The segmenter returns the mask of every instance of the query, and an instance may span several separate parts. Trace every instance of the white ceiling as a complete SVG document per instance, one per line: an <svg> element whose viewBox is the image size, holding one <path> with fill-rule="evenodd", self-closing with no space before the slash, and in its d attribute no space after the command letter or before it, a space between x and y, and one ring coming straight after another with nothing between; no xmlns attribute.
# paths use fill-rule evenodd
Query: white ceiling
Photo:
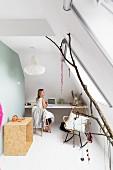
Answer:
<svg viewBox="0 0 113 170"><path fill-rule="evenodd" d="M51 0L47 1L43 0L19 0L21 1L15 0L1 0L0 3L0 19L45 19L47 20L56 36L52 37L58 43L60 43L61 39L69 32L74 32L75 28L80 30L79 25L76 27L76 21L74 24L73 22L74 16L71 12L67 12L63 10L63 0ZM53 48L53 44L51 43L43 37L36 36L32 37L26 36L19 37L3 36L5 37L0 37L0 40L10 47L11 48L20 55L24 54L29 52L29 49L31 46L35 46L39 53L45 54L46 53L51 54L56 53L57 49ZM73 23L73 25L73 27L69 26Z"/></svg>
<svg viewBox="0 0 113 170"><path fill-rule="evenodd" d="M58 50L55 48L53 48L54 46L50 41L45 38L47 37L41 36L33 37L29 36L31 37L25 37L19 36L21 37L0 37L0 40L10 47L12 49L17 53L21 56L20 57L27 55L31 55L33 54L33 50L32 52L31 47L34 47L36 52L36 54L51 54L58 53Z"/></svg>
<svg viewBox="0 0 113 170"><path fill-rule="evenodd" d="M52 37L58 44L60 43L61 39L65 37L68 32L72 33L73 42L76 47L76 42L80 44L82 46L86 45L83 40L87 38L85 37L87 34L79 23L79 22L75 16L72 11L67 12L63 10L63 0L48 0L50 1L44 0L9 0L1 0L0 3L0 19L46 19L50 25L56 36ZM41 37L35 36L37 37L0 37L1 42L2 41L10 47L19 54L26 53L29 51L29 47L31 46L35 46L39 52L40 53L46 53L50 54L56 53L57 50L53 47L50 42L45 40L46 39ZM77 3L75 4L77 8L81 7L79 10L83 12L83 16L90 19L90 22L94 23L92 29L95 28L94 25L96 23L97 17L94 18L95 15L93 15L94 11L97 7L96 6L95 8L96 2L95 0L89 0L85 1L82 0L78 1L73 1ZM112 42L111 44L107 46L108 42L109 41L109 43L113 41L110 41L109 40L111 36L108 36L109 32L106 33L106 40L105 42L103 38L103 42L104 44L106 41L105 47L109 48L108 49L109 53L112 51L111 46ZM88 10L91 8L92 11L91 5L88 5L92 3L93 2L93 3L94 8L93 13L92 12ZM103 31L99 30L100 27L97 24L98 33L99 31L99 33L98 37ZM105 35L104 32L103 35L104 38ZM89 16L89 12L92 14L90 15ZM98 16L100 15L99 13Z"/></svg>
<svg viewBox="0 0 113 170"><path fill-rule="evenodd" d="M0 22L0 35L3 36L44 36L48 35L49 36L53 36L55 35L49 24L46 19L1 19Z"/></svg>
<svg viewBox="0 0 113 170"><path fill-rule="evenodd" d="M16 0L12 0L10 1L6 0L2 0L0 3L1 3L0 8L0 19L47 19L46 13L43 5L44 1L42 0L19 0L21 1ZM52 48L52 44L43 36L18 36L13 37L11 36L1 36L0 39L3 42L20 55L22 56L22 55L26 54L31 53L31 51L30 47L33 46L37 49L38 53L49 53L47 54L53 53L51 54L56 53L56 49L54 48ZM46 27L45 30L47 29Z"/></svg>
<svg viewBox="0 0 113 170"><path fill-rule="evenodd" d="M0 19L34 19L32 18L37 19L44 19L46 18L43 8L43 0L18 0L20 1L16 0L1 0L0 3Z"/></svg>

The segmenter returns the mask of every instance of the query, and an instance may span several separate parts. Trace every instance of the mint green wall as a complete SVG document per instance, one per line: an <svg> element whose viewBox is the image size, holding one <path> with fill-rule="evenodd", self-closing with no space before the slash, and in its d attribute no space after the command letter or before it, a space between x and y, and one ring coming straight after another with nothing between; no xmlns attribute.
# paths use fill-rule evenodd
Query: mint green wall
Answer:
<svg viewBox="0 0 113 170"><path fill-rule="evenodd" d="M10 120L12 116L16 114L21 117L22 116L24 115L25 93L25 87L24 76L21 65L19 57L17 53L16 53L4 44L1 41L0 43L0 101L2 105L4 115L3 118L3 126L9 120ZM2 126L2 130L0 133L0 156L3 152L3 128Z"/></svg>

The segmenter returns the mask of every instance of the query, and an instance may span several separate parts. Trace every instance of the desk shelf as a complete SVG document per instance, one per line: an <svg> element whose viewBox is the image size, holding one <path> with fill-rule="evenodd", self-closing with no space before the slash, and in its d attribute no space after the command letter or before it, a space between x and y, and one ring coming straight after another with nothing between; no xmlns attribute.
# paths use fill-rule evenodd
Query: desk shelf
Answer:
<svg viewBox="0 0 113 170"><path fill-rule="evenodd" d="M75 106L68 104L48 104L47 108L65 108L63 109L67 108L70 109L75 107L78 108L87 108L87 106L83 105ZM31 107L31 110L34 106L36 108L38 106L34 105L28 105L30 106L25 106L25 109L30 109Z"/></svg>

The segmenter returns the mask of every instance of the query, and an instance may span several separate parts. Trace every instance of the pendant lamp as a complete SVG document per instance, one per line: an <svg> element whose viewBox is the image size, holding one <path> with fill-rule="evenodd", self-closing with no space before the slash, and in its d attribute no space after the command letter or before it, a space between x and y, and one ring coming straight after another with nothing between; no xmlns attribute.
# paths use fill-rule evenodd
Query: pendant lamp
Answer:
<svg viewBox="0 0 113 170"><path fill-rule="evenodd" d="M31 64L27 66L24 68L24 72L29 75L40 75L44 73L45 71L45 67L44 67L39 63L38 59L35 55L35 52L34 54L31 58ZM34 50L35 51L34 47L32 47Z"/></svg>

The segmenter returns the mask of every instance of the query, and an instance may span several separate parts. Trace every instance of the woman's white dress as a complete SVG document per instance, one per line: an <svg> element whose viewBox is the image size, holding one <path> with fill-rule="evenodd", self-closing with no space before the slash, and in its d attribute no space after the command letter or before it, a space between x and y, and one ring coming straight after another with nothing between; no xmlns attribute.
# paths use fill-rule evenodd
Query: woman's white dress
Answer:
<svg viewBox="0 0 113 170"><path fill-rule="evenodd" d="M37 108L34 110L33 117L34 118L33 125L34 128L44 128L46 123L46 119L47 119L51 118L53 123L54 119L54 115L50 112L43 108L42 103L42 98L39 98L37 104Z"/></svg>

